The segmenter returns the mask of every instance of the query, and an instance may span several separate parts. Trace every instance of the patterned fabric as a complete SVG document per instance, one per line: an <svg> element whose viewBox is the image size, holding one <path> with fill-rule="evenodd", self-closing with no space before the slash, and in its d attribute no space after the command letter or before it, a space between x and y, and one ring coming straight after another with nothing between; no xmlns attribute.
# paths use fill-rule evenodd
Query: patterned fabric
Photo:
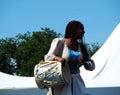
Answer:
<svg viewBox="0 0 120 95"><path fill-rule="evenodd" d="M46 62L41 62L35 66L34 73L35 79L37 84L40 89L44 89L50 87L55 87L61 85L63 85L65 82L62 76L62 72L61 63L56 61L48 61Z"/></svg>

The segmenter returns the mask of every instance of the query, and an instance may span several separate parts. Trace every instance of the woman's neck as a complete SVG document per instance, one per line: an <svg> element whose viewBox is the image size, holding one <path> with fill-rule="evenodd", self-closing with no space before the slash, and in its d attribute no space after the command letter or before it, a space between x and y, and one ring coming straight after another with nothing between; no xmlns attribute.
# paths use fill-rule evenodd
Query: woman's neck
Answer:
<svg viewBox="0 0 120 95"><path fill-rule="evenodd" d="M76 51L78 50L78 43L76 39L72 38L66 38L65 41L68 47L69 48Z"/></svg>

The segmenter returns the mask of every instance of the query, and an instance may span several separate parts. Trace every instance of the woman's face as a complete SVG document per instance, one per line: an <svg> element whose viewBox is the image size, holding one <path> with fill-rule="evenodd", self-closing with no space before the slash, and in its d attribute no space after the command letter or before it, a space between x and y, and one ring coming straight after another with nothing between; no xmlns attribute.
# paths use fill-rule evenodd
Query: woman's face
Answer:
<svg viewBox="0 0 120 95"><path fill-rule="evenodd" d="M79 28L77 33L76 36L77 39L81 39L82 38L84 34L84 30L83 30L80 28Z"/></svg>

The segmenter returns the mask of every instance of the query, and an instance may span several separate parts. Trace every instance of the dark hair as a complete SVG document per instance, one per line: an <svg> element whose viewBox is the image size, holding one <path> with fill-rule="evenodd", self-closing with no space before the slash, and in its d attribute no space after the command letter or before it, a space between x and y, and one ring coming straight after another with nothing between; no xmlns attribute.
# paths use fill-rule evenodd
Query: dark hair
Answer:
<svg viewBox="0 0 120 95"><path fill-rule="evenodd" d="M89 59L90 55L89 54L86 47L83 43L80 43L81 51L82 52L84 61L90 60Z"/></svg>
<svg viewBox="0 0 120 95"><path fill-rule="evenodd" d="M65 34L64 38L67 38L74 37L74 36L78 31L79 27L80 28L84 31L84 25L79 21L78 21L72 20L74 21L70 21L67 25L66 27ZM83 56L84 61L87 61L89 58L89 54L85 45L83 42L83 39L81 39L81 41L80 45Z"/></svg>
<svg viewBox="0 0 120 95"><path fill-rule="evenodd" d="M65 32L65 34L64 38L68 38L72 37L77 33L79 28L81 28L84 32L84 26L80 21L76 21L74 20L72 21L71 21L67 24Z"/></svg>

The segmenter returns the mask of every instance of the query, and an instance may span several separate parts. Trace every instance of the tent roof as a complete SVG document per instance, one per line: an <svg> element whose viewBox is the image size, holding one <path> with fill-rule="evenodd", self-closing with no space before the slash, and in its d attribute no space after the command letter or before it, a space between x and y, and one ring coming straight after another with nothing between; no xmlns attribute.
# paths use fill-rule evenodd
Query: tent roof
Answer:
<svg viewBox="0 0 120 95"><path fill-rule="evenodd" d="M107 40L100 49L96 52L92 58L95 62L96 67L94 71L90 72L92 71L87 71L82 68L81 69L81 74L83 77L83 78L85 81L87 87L113 87L120 86L120 78L119 74L120 70L120 41L119 43L120 35L120 22L118 25L112 33Z"/></svg>

